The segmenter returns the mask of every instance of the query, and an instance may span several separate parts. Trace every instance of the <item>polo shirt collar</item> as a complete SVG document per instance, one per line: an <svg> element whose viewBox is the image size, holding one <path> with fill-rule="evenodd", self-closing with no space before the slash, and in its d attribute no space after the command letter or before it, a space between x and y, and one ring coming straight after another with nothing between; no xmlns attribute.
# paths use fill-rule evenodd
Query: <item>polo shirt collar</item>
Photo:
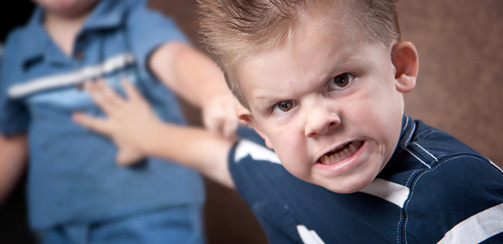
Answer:
<svg viewBox="0 0 503 244"><path fill-rule="evenodd" d="M49 59L48 62L66 63L68 59L63 53L55 51L50 45L51 39L46 30L42 24L44 13L44 9L37 5L33 14L29 21L25 31L26 35L22 40L28 42L23 45L22 55L23 53L22 59L25 63L42 57ZM103 0L98 2L94 9L86 21L80 33L81 33L87 30L112 28L120 26L132 2L127 0ZM33 36L41 37L37 41L33 41Z"/></svg>
<svg viewBox="0 0 503 244"><path fill-rule="evenodd" d="M23 38L24 43L23 44L23 55L22 59L25 65L32 61L40 59L44 59L50 63L68 63L69 59L57 46L52 40L47 31L43 25L44 12L45 13L44 9L38 6L35 10L26 28L25 35ZM34 37L38 37L35 41Z"/></svg>
<svg viewBox="0 0 503 244"><path fill-rule="evenodd" d="M84 24L82 31L93 29L105 29L117 27L123 24L123 20L132 1L124 0L103 0L98 2L93 11Z"/></svg>
<svg viewBox="0 0 503 244"><path fill-rule="evenodd" d="M403 115L402 120L402 126L400 138L398 143L398 147L402 149L406 148L410 142L412 138L416 128L416 124L414 120L410 117L406 115Z"/></svg>
<svg viewBox="0 0 503 244"><path fill-rule="evenodd" d="M22 39L23 42L27 42L22 45L23 49L21 53L23 54L23 60L28 61L34 59L44 55L49 43L50 38L47 33L45 29L42 25L43 9L39 7L36 7L33 14L26 27L25 35ZM33 37L42 37L35 41Z"/></svg>

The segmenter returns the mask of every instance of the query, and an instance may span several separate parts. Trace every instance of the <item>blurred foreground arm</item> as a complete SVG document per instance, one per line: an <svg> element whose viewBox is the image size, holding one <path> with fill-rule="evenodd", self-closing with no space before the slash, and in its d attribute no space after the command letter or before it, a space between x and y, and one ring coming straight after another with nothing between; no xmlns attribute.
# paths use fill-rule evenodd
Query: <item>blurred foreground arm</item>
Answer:
<svg viewBox="0 0 503 244"><path fill-rule="evenodd" d="M232 94L226 85L223 73L217 65L207 56L195 49L187 45L180 42L172 42L164 45L156 49L149 60L149 66L153 73L169 87L193 105L200 107L202 110L202 118L205 125L209 130L223 135L228 138L234 138L238 124L238 120L235 110L236 103Z"/></svg>
<svg viewBox="0 0 503 244"><path fill-rule="evenodd" d="M27 156L27 148L26 135L20 135L9 137L4 136L0 134L0 206L6 200L10 192L17 182L22 173L26 166Z"/></svg>
<svg viewBox="0 0 503 244"><path fill-rule="evenodd" d="M168 159L185 166L193 168L210 178L229 187L234 187L227 165L227 156L233 142L221 136L204 129L178 126L161 122L150 108L148 104L132 84L127 81L123 81L123 86L126 92L127 100L121 97L104 82L99 81L94 83L86 82L86 89L98 105L107 115L105 119L93 117L80 113L74 114L74 120L81 125L111 138L119 148L119 152L117 156L117 162L121 165L129 165L146 156L153 156Z"/></svg>

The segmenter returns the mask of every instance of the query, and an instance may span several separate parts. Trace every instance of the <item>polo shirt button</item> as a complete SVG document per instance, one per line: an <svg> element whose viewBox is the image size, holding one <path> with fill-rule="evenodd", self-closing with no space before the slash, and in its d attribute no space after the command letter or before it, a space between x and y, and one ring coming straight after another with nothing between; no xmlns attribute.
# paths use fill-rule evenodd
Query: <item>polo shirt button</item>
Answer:
<svg viewBox="0 0 503 244"><path fill-rule="evenodd" d="M77 42L80 43L85 41L86 39L85 35L79 35L77 39Z"/></svg>
<svg viewBox="0 0 503 244"><path fill-rule="evenodd" d="M75 59L80 60L78 61L82 61L84 57L84 55L82 51L80 51L75 54Z"/></svg>

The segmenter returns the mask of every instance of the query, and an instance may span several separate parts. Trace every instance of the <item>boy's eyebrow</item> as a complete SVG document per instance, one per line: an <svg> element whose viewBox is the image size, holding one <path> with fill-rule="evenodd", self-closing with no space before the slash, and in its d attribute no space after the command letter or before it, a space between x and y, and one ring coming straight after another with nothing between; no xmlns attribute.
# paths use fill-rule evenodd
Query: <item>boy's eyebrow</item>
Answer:
<svg viewBox="0 0 503 244"><path fill-rule="evenodd" d="M329 79L333 77L330 76L337 75L338 75L345 72L352 72L357 71L352 69L355 69L360 68L360 69L366 65L366 62L367 56L364 55L364 53L358 53L354 51L351 51L347 53L344 53L338 57L339 58L334 59L333 64L331 69L327 71L327 76L329 76L325 78Z"/></svg>
<svg viewBox="0 0 503 244"><path fill-rule="evenodd" d="M251 98L252 99L257 102L251 103L254 104L255 109L262 109L266 107L268 107L277 102L283 100L287 99L286 98L282 98L279 96L275 96L275 94L273 93L271 94L260 94L257 96L252 95Z"/></svg>
<svg viewBox="0 0 503 244"><path fill-rule="evenodd" d="M259 111L266 109L275 104L278 102L282 101L289 100L296 96L295 94L289 93L283 93L281 94L276 91L274 91L267 89L261 89L260 91L250 94L250 98L249 101L255 101L248 104L252 107L250 108L256 109Z"/></svg>
<svg viewBox="0 0 503 244"><path fill-rule="evenodd" d="M338 57L334 59L334 65L339 66L353 66L362 63L366 57L360 53L354 50L345 50L344 52L340 52Z"/></svg>

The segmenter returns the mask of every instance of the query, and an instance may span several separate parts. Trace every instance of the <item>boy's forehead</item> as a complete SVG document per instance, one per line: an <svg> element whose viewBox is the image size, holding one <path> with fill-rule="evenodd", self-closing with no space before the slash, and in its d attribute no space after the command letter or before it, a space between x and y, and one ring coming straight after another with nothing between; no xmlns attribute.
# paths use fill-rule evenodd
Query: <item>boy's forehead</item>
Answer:
<svg viewBox="0 0 503 244"><path fill-rule="evenodd" d="M234 62L232 66L232 72L228 73L234 73L246 68L248 63L280 55L288 54L292 57L301 58L314 55L324 55L329 54L331 49L347 49L361 44L365 39L359 30L355 28L344 20L337 21L332 19L328 20L319 16L303 15L299 20L299 24L294 26L288 33L288 37L279 42L272 42L268 45L264 45L259 48L251 49ZM306 45L315 46L316 53L304 53ZM341 40L346 40L345 45L340 45Z"/></svg>
<svg viewBox="0 0 503 244"><path fill-rule="evenodd" d="M300 83L298 80L311 81L328 79L331 74L349 63L359 63L362 55L356 55L357 51L365 42L354 34L352 30L341 25L334 27L333 31L325 31L324 24L317 19L307 19L299 26L296 34L282 45L278 45L257 53L253 53L244 57L235 65L232 76L234 81L238 82L241 92L247 101L249 105L253 104L252 99L257 98L256 94L250 94L257 82L263 84L263 88L271 87L274 92L282 92L282 90L274 86L274 82L267 82L277 80L286 80L292 82L283 91L289 90L289 92L295 93L295 89L305 83ZM267 90L261 89L260 94L270 93Z"/></svg>
<svg viewBox="0 0 503 244"><path fill-rule="evenodd" d="M246 100L245 96L246 90L243 89L243 85L254 79L244 79L241 77L237 77L241 70L247 69L246 64L250 60L258 57L267 52L273 52L295 42L302 42L302 40L317 41L324 38L324 43L320 45L319 50L327 52L329 48L333 47L335 43L330 41L342 37L340 36L349 37L355 40L367 42L369 44L375 44L381 42L372 34L368 34L366 30L365 23L361 23L361 10L352 9L359 5L350 1L326 1L322 0L318 2L330 3L326 4L316 2L311 9L298 10L296 17L292 20L291 24L282 29L275 29L276 33L272 33L271 36L261 36L256 39L244 39L240 47L227 54L224 63L226 72L238 97L242 96L240 100ZM303 58L302 53L292 47L288 52L300 55L294 58ZM231 37L238 40L242 37L238 35ZM313 54L303 54L309 57ZM302 47L302 45L297 45L297 47Z"/></svg>
<svg viewBox="0 0 503 244"><path fill-rule="evenodd" d="M267 52L272 52L305 39L309 39L313 42L323 38L329 41L340 36L349 36L363 38L363 31L359 29L359 25L354 23L355 18L349 17L350 13L344 13L344 10L333 12L321 11L306 11L299 14L293 24L285 27L289 27L278 31L284 32L285 38L275 38L276 34L272 34L270 40L260 44L257 44L252 41L248 43L247 47L236 51L242 53L236 53L236 59L232 62L233 70L238 70L242 68L242 63L248 61L252 57L256 57ZM294 53L298 51L293 49L290 52ZM348 8L340 6L338 8Z"/></svg>

